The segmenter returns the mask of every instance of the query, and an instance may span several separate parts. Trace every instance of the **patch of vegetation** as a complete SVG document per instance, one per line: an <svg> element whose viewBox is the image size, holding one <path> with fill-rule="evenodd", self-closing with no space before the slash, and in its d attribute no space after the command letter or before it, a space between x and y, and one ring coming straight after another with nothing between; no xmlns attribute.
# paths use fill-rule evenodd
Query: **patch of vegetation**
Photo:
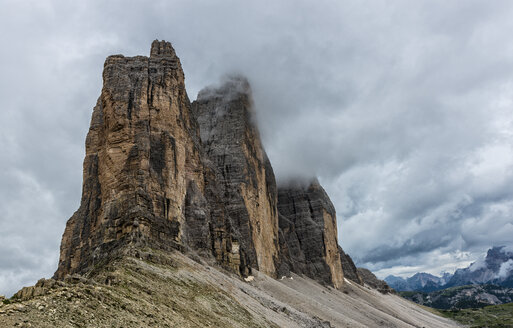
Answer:
<svg viewBox="0 0 513 328"><path fill-rule="evenodd" d="M3 304L8 305L6 304L11 304L11 301L9 299L5 299L1 302L3 302Z"/></svg>
<svg viewBox="0 0 513 328"><path fill-rule="evenodd" d="M440 314L470 327L487 327L491 328L506 327L513 327L513 303L509 303L505 304L488 306L481 308L477 308L457 310L439 310Z"/></svg>

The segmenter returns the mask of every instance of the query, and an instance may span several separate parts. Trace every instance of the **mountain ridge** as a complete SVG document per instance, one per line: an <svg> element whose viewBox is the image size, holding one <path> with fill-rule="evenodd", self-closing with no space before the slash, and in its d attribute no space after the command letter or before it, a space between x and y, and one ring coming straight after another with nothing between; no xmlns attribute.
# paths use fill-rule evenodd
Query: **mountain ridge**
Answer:
<svg viewBox="0 0 513 328"><path fill-rule="evenodd" d="M412 276L405 279L397 276L389 275L384 280L393 288L398 291L416 291L429 292L452 287L481 284L491 284L506 287L513 287L513 252L508 247L502 246L494 246L487 251L486 256L477 260L465 268L458 269L452 274L445 272L441 276L437 276L423 272L417 273Z"/></svg>

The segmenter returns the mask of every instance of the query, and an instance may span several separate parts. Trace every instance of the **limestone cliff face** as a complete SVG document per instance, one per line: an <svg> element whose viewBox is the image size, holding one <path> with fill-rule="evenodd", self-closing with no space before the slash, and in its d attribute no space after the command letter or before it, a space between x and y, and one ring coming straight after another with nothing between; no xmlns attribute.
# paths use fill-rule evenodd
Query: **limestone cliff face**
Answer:
<svg viewBox="0 0 513 328"><path fill-rule="evenodd" d="M212 163L219 188L218 201L224 203L227 219L230 223L233 236L241 250L241 255L246 258L250 266L272 276L276 275L279 248L278 241L278 221L276 184L274 174L268 158L263 148L253 117L251 91L246 78L232 76L226 80L224 84L216 88L206 88L199 93L198 98L192 105L200 127L201 140L207 159Z"/></svg>
<svg viewBox="0 0 513 328"><path fill-rule="evenodd" d="M62 240L59 266L55 276L62 277L68 273L81 272L85 270L121 244L133 242L176 247L182 243L186 196L191 189L201 194L204 188L203 168L201 164L197 124L191 115L190 104L185 90L184 77L180 62L169 42L154 41L152 45L150 57L125 57L121 55L109 56L105 62L103 76L104 83L101 95L93 112L90 129L86 141L86 156L84 162L83 188L81 206L68 222Z"/></svg>
<svg viewBox="0 0 513 328"><path fill-rule="evenodd" d="M276 189L273 172L251 119L251 98L247 81L241 84L245 89L238 90L234 84L228 85L215 96L204 90L195 105L201 126L202 135L209 134L212 138L200 140L200 127L187 95L180 61L170 43L156 41L152 44L150 57L126 57L119 55L107 57L104 68L104 84L101 95L93 111L91 125L86 142L82 198L80 207L68 222L62 239L60 261L54 277L62 278L68 274L87 272L128 244L166 249L192 249L206 256L214 256L221 265L242 275L249 275L252 267L275 276L275 263L278 259ZM204 124L212 117L219 117L220 111L227 111L226 120L212 121L212 126Z"/></svg>
<svg viewBox="0 0 513 328"><path fill-rule="evenodd" d="M67 274L87 273L130 249L154 248L164 250L194 251L201 256L215 258L220 266L246 277L253 268L275 277L293 271L338 288L343 284L343 272L337 240L337 227L334 207L322 187L315 181L308 184L294 183L278 190L271 165L262 145L254 119L251 92L247 79L232 76L221 86L202 90L192 105L185 90L184 74L180 62L169 42L154 40L149 57L126 57L119 55L107 57L103 71L104 86L92 114L91 125L86 141L81 206L68 221L62 238L60 261L54 278L63 279Z"/></svg>
<svg viewBox="0 0 513 328"><path fill-rule="evenodd" d="M278 199L279 225L282 235L280 246L282 250L282 261L288 264L291 271L303 274L324 284L328 284L338 288L342 286L344 277L337 238L337 228L335 211L334 207L325 191L316 180L308 183L300 182L291 183L278 189Z"/></svg>

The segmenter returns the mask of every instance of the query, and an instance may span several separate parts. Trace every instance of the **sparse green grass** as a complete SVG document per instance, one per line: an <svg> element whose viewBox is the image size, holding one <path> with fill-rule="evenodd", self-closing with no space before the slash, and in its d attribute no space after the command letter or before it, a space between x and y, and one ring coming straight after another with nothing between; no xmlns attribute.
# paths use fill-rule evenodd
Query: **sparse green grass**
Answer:
<svg viewBox="0 0 513 328"><path fill-rule="evenodd" d="M507 304L488 306L478 309L474 308L470 309L454 310L438 310L443 316L447 317L471 327L487 327L491 328L502 327L513 327L513 303L507 303Z"/></svg>

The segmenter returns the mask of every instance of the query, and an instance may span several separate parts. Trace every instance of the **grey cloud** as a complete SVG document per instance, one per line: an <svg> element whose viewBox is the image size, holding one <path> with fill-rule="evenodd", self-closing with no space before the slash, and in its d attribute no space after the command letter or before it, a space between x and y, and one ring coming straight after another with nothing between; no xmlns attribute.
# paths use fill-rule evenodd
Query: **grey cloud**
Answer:
<svg viewBox="0 0 513 328"><path fill-rule="evenodd" d="M513 268L513 260L509 260L501 264L499 271L497 274L497 278L503 278L501 279L507 278L511 270L512 272Z"/></svg>

